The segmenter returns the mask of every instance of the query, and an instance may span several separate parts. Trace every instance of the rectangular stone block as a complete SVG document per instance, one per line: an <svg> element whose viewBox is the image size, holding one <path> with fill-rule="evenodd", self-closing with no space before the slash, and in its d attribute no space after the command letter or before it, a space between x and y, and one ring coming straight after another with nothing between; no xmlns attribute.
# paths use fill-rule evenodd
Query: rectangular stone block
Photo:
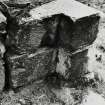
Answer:
<svg viewBox="0 0 105 105"><path fill-rule="evenodd" d="M3 14L7 17L7 32L8 34L6 40L6 46L7 50L6 57L6 63L8 67L8 71L10 72L9 80L11 87L15 88L21 86L25 85L35 80L37 80L43 78L51 71L56 69L56 71L62 75L67 79L71 76L77 78L85 74L85 69L84 65L85 61L87 64L87 50L83 51L84 52L79 52L69 57L67 53L69 52L69 55L79 49L81 49L92 44L96 38L97 37L99 21L100 17L100 12L94 9L84 5L76 1L72 0L71 1L65 0L57 0L52 2L51 2L30 10L30 8L26 7L23 10L14 8L16 9L10 11L10 14L7 10L7 14ZM64 49L64 51L60 50L58 53L57 66L56 68L56 63L53 59L53 50L41 50L43 49L39 50L38 51L39 47L46 47L44 46ZM76 76L76 74L78 70L78 74ZM68 52L65 51L68 50ZM83 11L86 10L85 12Z"/></svg>
<svg viewBox="0 0 105 105"><path fill-rule="evenodd" d="M72 1L64 0L56 0L33 9L30 9L28 6L21 10L22 9L12 9L9 14L9 11L7 16L8 30L7 28L8 35L6 41L7 44L6 44L12 52L21 54L23 53L35 51L37 49L41 46L41 47L45 46L52 47L60 46L75 50L83 46L86 46L92 44L92 42L96 39L98 31L98 28L100 16L101 13L98 11L85 5L73 0ZM83 11L84 9L85 11L85 12ZM62 7L63 4L63 9Z"/></svg>
<svg viewBox="0 0 105 105"><path fill-rule="evenodd" d="M8 65L9 69L8 69L10 73L10 79L9 77L10 81L9 80L11 87L15 88L21 86L23 86L27 84L32 82L33 81L37 80L42 79L48 74L46 73L53 72L55 70L56 64L54 60L53 62L53 58L54 52L52 49L43 49L39 50L35 53L30 54L18 55L9 55L9 54L7 55Z"/></svg>
<svg viewBox="0 0 105 105"><path fill-rule="evenodd" d="M88 49L82 50L81 51L74 54L71 54L66 50L62 48L60 48L59 51L58 56L58 60L56 68L56 72L63 76L65 80L66 79L68 82L69 83L71 84L69 85L77 88L79 86L87 86L89 83L91 78L87 78L87 75L91 75L90 71L88 69L88 58L87 53L88 55Z"/></svg>
<svg viewBox="0 0 105 105"><path fill-rule="evenodd" d="M51 2L38 7L31 10L30 11L30 15L32 18L33 19L39 19L43 18L50 17L56 14L63 14L70 17L73 21L80 19L84 17L86 17L90 16L94 14L104 15L105 14L93 8L83 4L77 1L73 0L67 1L69 0L55 0Z"/></svg>
<svg viewBox="0 0 105 105"><path fill-rule="evenodd" d="M4 65L5 63L3 59L5 51L5 47L1 42L1 38L0 40L0 92L4 89L5 83L5 69Z"/></svg>
<svg viewBox="0 0 105 105"><path fill-rule="evenodd" d="M78 2L74 0L69 1L67 0L55 0L55 1L48 3L38 7L31 10L30 11L30 15L33 20L35 19L50 18L50 19L54 16L59 18L59 24L57 28L57 36L59 37L58 40L58 46L64 47L72 50L76 50L82 47L89 45L91 45L96 38L97 37L99 22L101 15L103 15L103 13L95 9Z"/></svg>

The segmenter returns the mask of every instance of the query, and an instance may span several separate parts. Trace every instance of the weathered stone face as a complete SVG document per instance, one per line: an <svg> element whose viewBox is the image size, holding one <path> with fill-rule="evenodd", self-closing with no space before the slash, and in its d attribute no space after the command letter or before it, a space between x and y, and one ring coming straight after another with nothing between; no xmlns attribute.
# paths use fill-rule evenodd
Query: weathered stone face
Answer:
<svg viewBox="0 0 105 105"><path fill-rule="evenodd" d="M97 85L97 81L101 82L104 81L104 71L99 71L99 69L93 69L100 66L99 65L97 62L96 64L94 60L95 59L91 60L92 59L89 55L91 50L92 50L92 46L88 49L90 50L86 49L84 51L80 50L82 51L76 53L72 55L69 52L69 51L63 48L60 48L58 51L58 60L56 68L56 72L62 76L63 78L64 79L60 79L62 80L58 82L61 83L59 82L66 80L67 84L67 86L72 87L79 88L77 87L81 88L80 87L82 88L85 87L85 88L90 86L93 87L91 86L95 86ZM93 62L93 60L95 64L90 63ZM92 54L91 55L93 56L95 52ZM93 68L92 65L95 65ZM64 86L65 84L66 83L62 84ZM100 56L99 61L101 58ZM102 64L101 65L102 67Z"/></svg>
<svg viewBox="0 0 105 105"><path fill-rule="evenodd" d="M46 73L53 72L55 70L56 64L54 60L53 62L53 57L54 51L51 49L47 50L44 49L40 50L35 53L29 54L28 56L28 54L17 56L19 55L11 55L13 56L8 55L7 54L8 64L9 69L7 69L11 71L9 71L10 73L10 80L11 86L15 88L21 86L25 85L31 82L37 80L42 79L48 74Z"/></svg>
<svg viewBox="0 0 105 105"><path fill-rule="evenodd" d="M78 78L84 77L85 75L88 74L88 69L87 69L87 66L88 66L88 57L87 57L88 50L85 50L85 51L77 53L78 53L72 56L71 56L71 68L70 68L71 76L72 76L72 78L74 78L76 81ZM77 79L76 78L77 78Z"/></svg>
<svg viewBox="0 0 105 105"><path fill-rule="evenodd" d="M90 45L93 43L97 36L100 16L98 15L96 10L92 10L90 14L91 9L82 5L79 7L83 7L82 6L86 9L87 9L88 14L84 12L79 15L75 14L78 12L76 8L72 7L73 3L75 3L78 8L79 4L76 1L70 2L62 0L61 1L57 0L59 1L52 2L52 4L48 3L48 5L44 5L34 9L30 10L29 4L27 5L24 4L19 7L12 7L8 8L11 10L2 11L7 18L7 24L6 29L7 33L6 42L5 40L6 48L5 61L7 66L7 70L9 73L9 77L8 75L10 85L15 88L21 86L23 86L35 80L37 80L43 77L43 78L50 72L54 69L57 73L62 75L65 79L70 79L74 80L79 78L87 73L88 73L88 71L86 67L88 58L87 57L87 50L83 51L82 50L82 48L86 48L85 47ZM58 54L54 54L57 59L52 62L53 56L53 50L50 50L50 48L56 49ZM48 50L39 50L37 49L42 48L44 47L48 47ZM79 52L75 54L75 51L78 51L80 48L81 52ZM66 3L67 4L71 5L71 7L66 7ZM75 13L72 13L71 10L75 10ZM59 9L55 12L55 7ZM62 10L61 8L64 3L64 7ZM82 8L79 9L82 11ZM59 5L57 4L62 3ZM16 5L19 6L20 4Z"/></svg>
<svg viewBox="0 0 105 105"><path fill-rule="evenodd" d="M4 65L4 63L2 59L0 57L0 93L2 91L5 85L5 69L3 65Z"/></svg>
<svg viewBox="0 0 105 105"><path fill-rule="evenodd" d="M95 11L95 14L75 19L75 21L69 15L65 14L65 11L60 13L51 14L51 16L50 17L42 15L40 14L42 14L39 7L39 11L37 14L37 11L35 13L31 14L31 13L33 10L34 9L30 10L27 4L27 8L21 10L17 9L15 10L17 11L10 11L9 17L8 15L7 18L7 23L8 21L7 29L8 35L6 40L6 44L12 52L20 54L28 52L28 53L37 50L39 46L43 47L45 46L50 47L48 46L52 47L56 46L57 47L62 46L60 47L65 47L71 50L75 50L81 47L89 45L95 40L98 32L98 26L100 17ZM36 14L35 17L34 16L33 14ZM35 9L37 10L37 8ZM49 22L46 22L47 21Z"/></svg>
<svg viewBox="0 0 105 105"><path fill-rule="evenodd" d="M56 71L62 75L63 75L65 79L72 79L76 80L76 78L79 78L83 76L88 73L87 65L88 66L87 64L88 62L88 57L87 56L88 50L86 50L82 52L80 52L74 55L71 55L67 52L68 51L62 48L59 49L58 57L58 61Z"/></svg>
<svg viewBox="0 0 105 105"><path fill-rule="evenodd" d="M5 48L4 44L3 44L6 32L6 18L0 11L0 93L3 89L5 84L5 71L3 57L5 52Z"/></svg>
<svg viewBox="0 0 105 105"><path fill-rule="evenodd" d="M70 19L71 18L63 15L61 15L61 19L59 27L59 45L70 50L70 51L74 50L74 51L82 47L90 45L93 43L97 36L98 30L99 21L100 17L98 15L94 15L92 16L86 17L79 19L74 22Z"/></svg>
<svg viewBox="0 0 105 105"><path fill-rule="evenodd" d="M99 22L100 18L98 15L90 15L92 16L82 18L80 19L75 22L75 26L72 39L71 44L73 47L77 49L81 47L90 45L94 42L97 37L98 31Z"/></svg>
<svg viewBox="0 0 105 105"><path fill-rule="evenodd" d="M20 10L20 15L16 15L18 12L15 14L11 12L12 13L7 19L7 24L8 22L7 28L7 32L8 34L6 40L6 44L8 51L13 52L17 54L30 53L34 52L40 47L45 47L43 46L52 47L55 45L56 47L56 41L57 27L59 22L58 17L54 16L53 15L50 19L46 18L41 20L26 20L29 16L28 11L21 12ZM14 16L11 15L14 14Z"/></svg>
<svg viewBox="0 0 105 105"><path fill-rule="evenodd" d="M21 15L19 18L18 15L15 19L13 18L15 20L11 20L7 23L9 24L8 29L8 35L6 41L6 45L10 48L9 50L19 54L31 52L35 50L40 46L41 40L46 31L43 25L43 22L35 20L36 21L32 21L24 23L21 24L20 22L22 22L22 18ZM23 21L24 22L24 19Z"/></svg>
<svg viewBox="0 0 105 105"><path fill-rule="evenodd" d="M63 76L66 80L67 79L69 78L69 73L71 73L70 69L71 67L71 58L65 49L61 48L59 48L58 53L58 57L57 55L58 59L58 60L56 68L56 72Z"/></svg>
<svg viewBox="0 0 105 105"><path fill-rule="evenodd" d="M6 29L7 21L6 23L6 18L0 11L0 42L4 43L4 39L6 35ZM1 6L0 9L1 11Z"/></svg>

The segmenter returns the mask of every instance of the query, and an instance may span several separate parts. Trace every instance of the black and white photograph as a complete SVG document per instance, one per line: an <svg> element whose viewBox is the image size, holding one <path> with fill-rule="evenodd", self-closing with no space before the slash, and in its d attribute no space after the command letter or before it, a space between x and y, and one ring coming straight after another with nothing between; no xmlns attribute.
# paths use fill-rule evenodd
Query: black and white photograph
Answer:
<svg viewBox="0 0 105 105"><path fill-rule="evenodd" d="M0 105L105 105L105 0L0 0Z"/></svg>

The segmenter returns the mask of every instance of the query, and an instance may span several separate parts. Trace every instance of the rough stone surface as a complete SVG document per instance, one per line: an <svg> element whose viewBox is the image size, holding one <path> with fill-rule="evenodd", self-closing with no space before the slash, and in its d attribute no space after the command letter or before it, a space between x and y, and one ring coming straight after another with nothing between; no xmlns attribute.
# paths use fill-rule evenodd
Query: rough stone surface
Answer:
<svg viewBox="0 0 105 105"><path fill-rule="evenodd" d="M3 65L4 63L2 59L0 57L0 93L3 89L5 84L5 70Z"/></svg>
<svg viewBox="0 0 105 105"><path fill-rule="evenodd" d="M5 69L4 65L5 63L3 59L4 53L5 53L5 49L4 45L0 42L0 93L2 91L5 85Z"/></svg>
<svg viewBox="0 0 105 105"><path fill-rule="evenodd" d="M47 46L53 46L54 43L55 45L55 37L57 33L56 34L57 26L59 21L55 17L51 16L53 17L49 19L48 20L46 16L46 19L36 20L38 19L34 20L29 20L30 16L28 10L29 12L28 6L26 9L22 9L22 10L17 9L10 10L10 14L8 10L7 13L8 15L4 14L7 16L7 34L8 32L6 39L6 43L7 51L17 54L30 53L34 52L40 47L45 46L49 47ZM51 40L50 38L51 36Z"/></svg>
<svg viewBox="0 0 105 105"><path fill-rule="evenodd" d="M37 52L32 54L18 55L9 55L8 53L7 57L8 61L7 60L8 64L9 69L7 69L11 71L9 71L10 73L10 78L11 86L15 88L21 86L23 86L31 82L36 80L43 79L47 74L48 73L53 72L55 70L56 64L54 60L53 61L54 51L52 49L50 50L43 49L38 51Z"/></svg>
<svg viewBox="0 0 105 105"><path fill-rule="evenodd" d="M27 6L30 4L18 4L14 5L16 4L11 5L7 3L7 5L4 3L0 3L0 9L3 14L7 19L7 21L6 19L7 24L6 28L7 34L6 38L5 43L7 50L15 53L22 54L24 53L33 51L37 49L40 45L41 40L46 31L46 29L45 29L43 20L27 20L28 17L30 17L29 13L30 7ZM9 6L11 7L8 7Z"/></svg>
<svg viewBox="0 0 105 105"><path fill-rule="evenodd" d="M74 21L81 18L93 15L93 14L97 14L102 15L102 14L104 15L103 13L95 9L85 5L74 0L69 0L71 1L65 0L56 0L50 3L48 3L33 9L30 11L30 14L33 19L40 19L46 17L51 17L52 15L59 14L63 14L67 16L68 16L74 20L72 21Z"/></svg>
<svg viewBox="0 0 105 105"><path fill-rule="evenodd" d="M90 71L88 69L88 49L85 50L81 52L78 52L78 53L74 55L70 55L70 53L66 50L62 48L60 48L59 51L58 56L58 60L56 70L56 72L63 76L65 79L70 81L72 85L77 87L79 86L88 85L88 82L91 80L87 81L87 80L85 81L85 79L91 79L92 78L88 78L87 75L90 75ZM84 83L86 82L86 84Z"/></svg>
<svg viewBox="0 0 105 105"><path fill-rule="evenodd" d="M3 58L5 51L5 47L3 43L6 31L6 18L0 11L0 93L3 89L5 84L5 71Z"/></svg>
<svg viewBox="0 0 105 105"><path fill-rule="evenodd" d="M97 37L98 32L99 30L98 31L99 21L100 17L96 15L92 15L94 16L87 17L80 20L77 20L76 24L75 22L75 26L72 39L71 43L73 47L74 45L74 49L75 48L79 49L77 48L82 47L85 45L90 45L94 42ZM80 27L81 25L81 29Z"/></svg>
<svg viewBox="0 0 105 105"><path fill-rule="evenodd" d="M28 81L30 82L35 79L40 77L42 76L37 77L40 73L33 77L32 75L28 78L27 74L33 74L32 72L35 71L41 72L41 70L37 69L42 68L42 71L46 70L39 66L42 66L39 64L43 64L38 61L42 61L42 58L43 54L40 54L41 58L36 58L40 55L35 55L35 59L34 60L34 56L29 58L28 56L33 55L33 53L37 52L38 47L54 47L58 48L60 47L65 50L65 49L69 51L69 54L72 53L77 50L89 45L93 43L97 36L98 30L99 21L100 17L96 14L97 12L98 11L92 9L92 13L87 17L88 14L83 13L79 18L76 14L75 17L75 22L72 17L73 16L74 16L71 12L67 13L65 13L65 9L59 13L57 12L54 16L52 12L51 17L47 17L50 15L45 12L44 10L45 14L43 14L37 15L41 12L42 12L40 8L44 9L42 5L38 8L30 10L30 9L27 4L27 6L21 9L19 8L11 9L11 7L3 12L4 14L7 18L7 25L6 29L8 34L6 38L6 45L7 51L5 55L6 63L8 69L9 66L10 77L9 77L11 82L13 82L13 84L12 84L14 87L21 86L28 83ZM59 73L65 77L63 78L69 78L70 80L70 76L73 80L73 75L76 78L75 74L78 68L78 76L76 77L80 77L81 74L82 76L83 70L87 72L85 68L83 67L84 65L85 60L87 60L86 55L87 52L81 52L70 57L68 56L66 51L61 52L63 51L60 50L58 55L58 62L59 62L56 68ZM88 10L86 11L90 11L90 8L86 7L82 6ZM50 7L50 2L48 5L44 5L45 8L47 6ZM48 58L43 59L47 60L49 63ZM26 65L30 65L31 63L32 65L27 67ZM76 5L78 6L79 5L76 1ZM61 4L65 1L62 0ZM57 4L56 3L57 2L52 2L53 3ZM51 56L51 58L49 60L53 58ZM65 4L68 3L67 1ZM73 9L72 6L71 9ZM80 59L80 61L77 60ZM73 5L71 2L70 3ZM50 9L48 12L49 13ZM54 11L56 10L51 10ZM48 52L44 53L45 54Z"/></svg>
<svg viewBox="0 0 105 105"><path fill-rule="evenodd" d="M25 1L21 0L8 0L11 2L20 4L33 3L39 3L37 2L42 3L46 3L54 0L23 0Z"/></svg>
<svg viewBox="0 0 105 105"><path fill-rule="evenodd" d="M43 29L43 23L41 19L30 20L29 12L27 6L23 5L23 4L29 0L24 1L20 0L13 0L18 1L23 3L18 9L13 7L11 8L10 13L6 15L9 20L6 22L13 24L8 26L8 31L9 35L7 37L6 44L9 45L9 48L5 55L6 66L6 70L8 72L6 76L9 80L9 84L14 88L24 86L28 84L26 87L18 88L22 91L15 93L12 91L6 93L0 94L0 100L2 105L41 105L84 105L91 105L90 100L93 100L93 105L99 104L104 105L105 101L102 95L94 89L91 90L85 77L91 76L89 72L98 72L98 74L102 75L103 80L105 81L104 74L104 55L93 54L93 47L91 50L83 49L93 43L97 36L98 30L99 16L95 14L95 15L91 16L87 16L89 12L82 12L82 15L78 15L78 9L80 7L80 12L82 7L87 7L82 5L78 6L79 3L75 2L74 8L77 12L73 12L72 16L73 15L78 16L75 18L81 18L76 20L70 17L71 12L66 7L71 6L67 5L62 6L66 0L58 0L57 11L59 7L64 7L66 15L58 14L49 18L43 20L48 24ZM34 34L30 33L37 33L35 30L38 30L44 29L40 38L36 38L36 34L34 40ZM47 48L49 49L39 49L39 47L53 47L53 49ZM37 8L34 16L41 11ZM101 52L105 50L104 47L100 46ZM89 67L86 63L90 64L90 71L88 72ZM46 18L46 12L42 11L42 12ZM54 10L56 11L55 7L51 6ZM95 63L93 69L92 63ZM42 81L47 79L46 78L50 81ZM55 13L51 11L47 13ZM95 12L94 11L89 13L92 14ZM102 63L102 67L98 66ZM43 9L44 5L40 8ZM36 25L35 29L32 28ZM41 14L37 15L41 17ZM47 22L46 20L52 20ZM33 84L30 85L31 81ZM92 87L92 81L91 84L91 89ZM93 57L95 59L92 61ZM35 84L34 81L37 80ZM78 7L77 10L75 7ZM91 7L89 10L91 11ZM63 18L60 16L64 16ZM93 55L91 57L92 52ZM100 69L102 69L101 71L100 73ZM42 79L41 81L38 79ZM15 31L11 30L14 29ZM94 62L96 61L99 63ZM69 3L69 1L66 2ZM25 38L23 38L26 37L26 41ZM59 85L59 87L56 86ZM105 85L104 88L105 91ZM38 32L39 35L39 30ZM104 96L105 98L105 93ZM41 46L40 45L41 42Z"/></svg>
<svg viewBox="0 0 105 105"><path fill-rule="evenodd" d="M1 40L0 44L2 42L3 44L3 39L5 38L6 30L6 18L0 11L0 42ZM1 6L0 9L1 11Z"/></svg>
<svg viewBox="0 0 105 105"><path fill-rule="evenodd" d="M59 28L59 46L61 46L70 50L70 51L74 51L78 49L83 48L85 46L91 45L93 43L97 36L99 23L99 16L97 15L95 15L87 17L82 18L77 20L78 21L73 22L69 17L63 15L62 14L60 23Z"/></svg>
<svg viewBox="0 0 105 105"><path fill-rule="evenodd" d="M96 10L91 9L92 13L90 14L84 14L86 13L81 14L80 13L81 17L76 17L77 15L75 17L76 21L72 20L73 15L74 16L71 12L67 14L64 12L67 11L63 8L64 11L60 11L60 9L58 9L59 11L59 13L54 11L52 8L52 13L49 9L48 12L44 11L41 13L45 6L45 10L47 7L50 8L50 3L47 5L41 6L38 8L30 10L28 7L24 9L20 10L15 10L11 11L10 9L10 14L8 10L7 9L7 14L4 15L7 17L7 33L8 33L6 41L7 48L12 52L20 54L28 52L34 51L39 47L41 42L43 47L45 44L46 46L50 45L50 47L54 44L58 44L58 46L69 47L67 48L72 49L74 50L79 48L80 47L88 45L93 43L92 42L96 39L96 37L98 30L99 16L95 14L98 13ZM87 11L90 11L90 8L86 7L83 6L83 7L87 9ZM50 15L51 18L47 20L44 18L48 18L49 15ZM57 2L53 2L57 5L57 4L59 0ZM57 14L58 15L54 15L53 13ZM71 1L70 3L72 5L73 5ZM46 14L50 12L51 14ZM64 1L62 0L61 4ZM66 3L64 3L66 6L67 0ZM44 45L43 42L43 38L44 40ZM82 5L80 3L81 7L82 7ZM49 22L45 22L45 20L47 21ZM49 20L52 19L52 21ZM79 5L77 2L76 3ZM48 42L47 44L45 43Z"/></svg>

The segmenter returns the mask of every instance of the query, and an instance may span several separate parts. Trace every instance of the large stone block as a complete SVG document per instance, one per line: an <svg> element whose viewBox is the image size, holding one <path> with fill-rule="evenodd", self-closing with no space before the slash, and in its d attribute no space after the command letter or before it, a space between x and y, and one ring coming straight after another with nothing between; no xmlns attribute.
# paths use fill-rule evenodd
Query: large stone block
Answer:
<svg viewBox="0 0 105 105"><path fill-rule="evenodd" d="M87 50L79 52L75 54L72 54L76 51L92 44L96 38L97 37L99 21L100 17L100 12L94 9L84 5L76 1L72 0L71 1L65 0L58 0L51 2L30 10L30 6L29 8L27 4L25 8L18 8L8 10L6 6L3 3L0 7L5 8L4 11L2 11L7 18L7 32L8 34L6 38L6 44L7 52L5 56L7 68L10 73L9 77L11 86L15 88L21 86L25 85L35 80L37 80L46 75L50 70L51 68L51 71L56 68L56 72L60 73L62 75L67 79L72 78L72 80L74 80L82 76L87 72L84 65L87 63ZM56 66L56 62L52 62L53 51L51 50L44 50L38 51L39 47L46 47L44 46L51 47L55 47L59 49L58 54L58 59L57 68ZM86 10L85 12L82 10ZM58 48L61 47L61 49Z"/></svg>
<svg viewBox="0 0 105 105"><path fill-rule="evenodd" d="M5 51L5 46L4 46L2 42L1 44L1 41L0 42L0 91L2 91L5 85L5 69L4 65L5 63L3 59ZM1 39L0 40L1 40L2 40L2 36Z"/></svg>
<svg viewBox="0 0 105 105"><path fill-rule="evenodd" d="M76 1L72 0L73 1L63 0L56 0L54 1L43 5L38 7L31 10L30 11L30 15L33 20L35 19L39 19L46 18L46 17L51 18L53 16L58 17L59 19L57 30L58 41L57 45L62 47L67 48L70 50L74 50L73 51L85 46L91 45L96 38L97 36L99 23L100 17L103 13L100 12L94 9Z"/></svg>
<svg viewBox="0 0 105 105"><path fill-rule="evenodd" d="M47 74L48 73L52 72L54 71L56 66L56 61L55 63L53 56L54 58L55 51L54 51L51 49L43 49L39 50L35 53L31 54L17 55L9 55L8 53L7 57L8 69L10 73L10 78L9 76L10 81L9 81L11 86L14 88L21 86L23 86L36 80L43 79Z"/></svg>
<svg viewBox="0 0 105 105"><path fill-rule="evenodd" d="M27 4L23 9L12 9L9 11L5 11L5 15L7 18L7 24L8 22L7 31L8 34L6 42L8 47L13 51L19 53L29 52L32 50L36 50L40 45L41 44L43 46L49 46L50 44L51 48L56 42L56 46L58 43L58 46L64 46L69 48L73 47L73 49L77 49L81 47L81 46L85 46L91 44L96 38L98 31L98 27L100 16L99 17L100 12L94 9L84 5L76 1L72 0L72 1L57 0L50 3L45 4L34 9L30 9ZM62 5L64 5L64 8L62 8ZM80 14L78 14L78 9L79 11ZM43 39L45 40L43 44ZM85 10L86 10L86 12L82 11ZM45 42L48 42L47 45ZM74 11L73 13L70 11ZM58 36L57 37L57 38L54 37ZM68 4L67 6L65 5Z"/></svg>
<svg viewBox="0 0 105 105"><path fill-rule="evenodd" d="M5 85L5 69L4 65L5 63L3 59L5 51L5 47L1 42L0 40L0 91L2 91Z"/></svg>
<svg viewBox="0 0 105 105"><path fill-rule="evenodd" d="M71 54L66 50L62 48L61 47L58 51L58 60L59 58L57 65L57 69L56 67L57 72L61 73L65 78L69 76L74 78L77 77L81 77L79 76L83 75L88 72L86 66L87 68L88 59L87 55L88 53L88 49L87 49L83 51L81 51L72 55L73 54Z"/></svg>
<svg viewBox="0 0 105 105"><path fill-rule="evenodd" d="M7 44L6 45L10 48L7 50L10 50L15 53L22 54L22 53L35 51L38 47L48 46L52 47L54 46L58 46L65 47L71 50L75 50L81 47L89 45L96 39L98 31L98 28L100 16L99 17L100 12L94 9L84 5L76 1L72 0L72 1L57 0L50 3L45 4L34 9L29 10L31 9L28 6L28 5L23 9L19 9L19 8L15 10L13 9L9 11L5 11L5 15L7 18L7 31L8 35L6 41ZM78 9L79 11L82 14L78 14ZM83 10L84 8L86 11L85 13ZM64 5L64 8L62 8L62 5ZM73 13L70 11L74 11ZM67 6L65 5L68 4ZM69 4L69 8L68 6Z"/></svg>

